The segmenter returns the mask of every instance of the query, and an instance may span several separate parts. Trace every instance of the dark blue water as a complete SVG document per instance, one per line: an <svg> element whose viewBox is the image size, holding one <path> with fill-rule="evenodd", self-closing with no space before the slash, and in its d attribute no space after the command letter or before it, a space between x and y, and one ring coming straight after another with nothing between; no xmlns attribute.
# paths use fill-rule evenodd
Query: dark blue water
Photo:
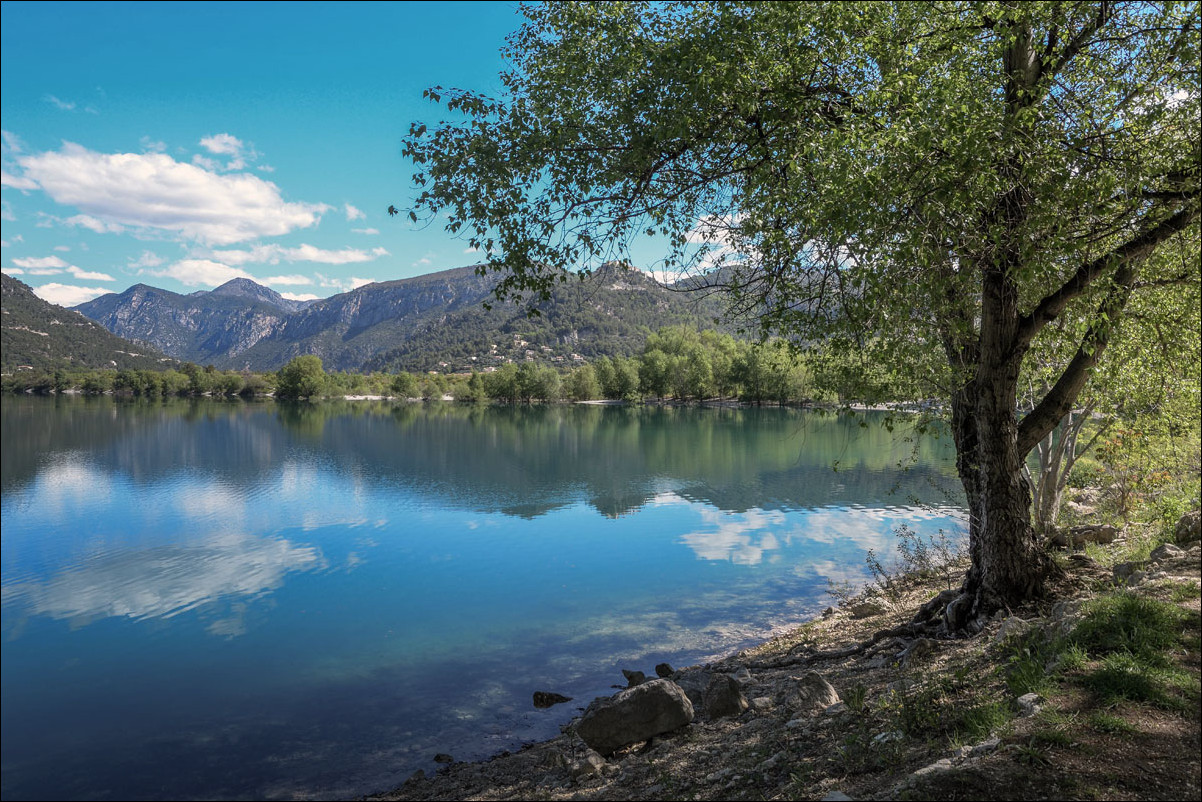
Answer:
<svg viewBox="0 0 1202 802"><path fill-rule="evenodd" d="M873 415L859 419L786 410L643 409L587 406L524 408L338 403L296 407L218 402L118 403L108 400L5 398L2 406L3 798L344 798L396 786L440 751L471 760L552 735L581 706L623 680L619 669L691 664L738 649L828 606L827 580L864 582L866 548L891 554L898 523L926 533L960 527L950 444L896 426L890 434ZM536 711L530 697L538 689L574 696L572 704Z"/></svg>

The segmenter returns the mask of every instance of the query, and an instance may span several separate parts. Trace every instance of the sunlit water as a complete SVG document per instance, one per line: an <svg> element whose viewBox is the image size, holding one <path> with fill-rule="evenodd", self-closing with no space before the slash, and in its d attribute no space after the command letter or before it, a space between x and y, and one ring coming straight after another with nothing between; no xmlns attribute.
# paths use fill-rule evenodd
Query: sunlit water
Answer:
<svg viewBox="0 0 1202 802"><path fill-rule="evenodd" d="M3 798L343 798L394 787L440 752L471 760L550 736L582 706L623 680L619 669L691 664L733 651L830 605L827 580L863 582L867 549L890 555L898 523L926 533L961 527L949 444L881 421L772 409L514 408L356 403L292 407L234 403L115 403L109 400L4 398L2 410ZM530 701L537 689L575 697L572 703L538 711Z"/></svg>

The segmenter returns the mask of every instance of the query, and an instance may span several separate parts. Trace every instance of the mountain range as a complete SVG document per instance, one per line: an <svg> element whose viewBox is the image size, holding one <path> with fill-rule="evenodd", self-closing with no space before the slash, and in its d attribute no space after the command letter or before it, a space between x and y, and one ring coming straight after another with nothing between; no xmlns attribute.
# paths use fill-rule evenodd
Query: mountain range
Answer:
<svg viewBox="0 0 1202 802"><path fill-rule="evenodd" d="M0 274L0 364L5 373L27 368L117 368L162 369L176 364L176 360L167 356L158 349L121 338L75 311L49 303L38 297L28 285L6 274Z"/></svg>
<svg viewBox="0 0 1202 802"><path fill-rule="evenodd" d="M600 356L632 355L640 350L647 334L669 324L714 327L722 309L714 299L665 287L639 271L611 263L585 277L558 285L549 301L530 308L493 299L496 275L482 275L474 265L411 278L370 284L329 298L310 302L291 301L249 279L235 279L211 291L180 294L142 284L79 305L74 309L121 337L152 346L175 358L225 369L275 370L297 355L316 354L328 370L470 370L513 360L533 359L567 363Z"/></svg>

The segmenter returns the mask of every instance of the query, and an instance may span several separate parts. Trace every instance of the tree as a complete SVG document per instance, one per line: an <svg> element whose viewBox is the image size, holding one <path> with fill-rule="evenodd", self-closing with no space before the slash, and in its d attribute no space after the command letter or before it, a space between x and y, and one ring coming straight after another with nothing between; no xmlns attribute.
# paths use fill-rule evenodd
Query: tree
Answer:
<svg viewBox="0 0 1202 802"><path fill-rule="evenodd" d="M419 388L417 379L410 373L403 371L396 374L393 378L390 385L390 390L394 396L405 399L416 397Z"/></svg>
<svg viewBox="0 0 1202 802"><path fill-rule="evenodd" d="M521 396L521 389L517 366L512 363L505 363L496 371L486 375L485 386L489 397L510 402L516 402Z"/></svg>
<svg viewBox="0 0 1202 802"><path fill-rule="evenodd" d="M573 401L587 401L595 399L600 393L600 389L594 369L591 365L584 364L571 372L564 383L564 394Z"/></svg>
<svg viewBox="0 0 1202 802"><path fill-rule="evenodd" d="M321 359L314 355L305 355L294 358L278 371L275 397L283 399L308 399L322 394L326 385L326 378Z"/></svg>
<svg viewBox="0 0 1202 802"><path fill-rule="evenodd" d="M488 255L487 269L501 272L500 296L539 299L581 266L629 256L629 242L647 232L668 242L666 266L684 272L694 286L727 292L732 316L752 315L765 333L854 344L871 339L882 357L945 393L969 515L970 570L959 595L943 611L948 629L975 630L990 612L1040 595L1053 568L1030 523L1030 492L1020 470L1026 455L1070 409L1133 297L1155 287L1198 286L1199 193L1199 7L1197 3L1030 2L674 4L556 3L524 8L528 22L508 40L504 98L433 88L426 95L467 120L411 127L403 149L416 166L413 217L445 214L448 228ZM1020 373L1031 347L1050 335L1072 340L1048 390L1023 417L1017 413Z"/></svg>

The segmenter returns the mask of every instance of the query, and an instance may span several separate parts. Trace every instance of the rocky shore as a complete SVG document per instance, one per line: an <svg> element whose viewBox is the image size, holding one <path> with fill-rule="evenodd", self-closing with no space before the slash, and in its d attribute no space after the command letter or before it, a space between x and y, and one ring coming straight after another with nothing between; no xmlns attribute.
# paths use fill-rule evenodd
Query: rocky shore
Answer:
<svg viewBox="0 0 1202 802"><path fill-rule="evenodd" d="M908 576L768 642L710 664L677 670L665 664L625 670L628 689L594 702L556 738L479 763L450 763L430 777L420 772L397 789L370 799L392 800L881 799L1198 799L1202 793L1198 649L1201 546L1196 512L1178 528L1178 543L1158 545L1137 529L1114 532L1111 542L1058 558L1063 571L1048 599L995 617L983 632L969 640L907 637L905 627L919 607L947 587L947 576ZM1180 636L1165 653L1172 680L1161 695L1105 695L1091 682L1104 668L1102 659L1087 653L1074 633L1107 599L1142 600L1181 617Z"/></svg>

